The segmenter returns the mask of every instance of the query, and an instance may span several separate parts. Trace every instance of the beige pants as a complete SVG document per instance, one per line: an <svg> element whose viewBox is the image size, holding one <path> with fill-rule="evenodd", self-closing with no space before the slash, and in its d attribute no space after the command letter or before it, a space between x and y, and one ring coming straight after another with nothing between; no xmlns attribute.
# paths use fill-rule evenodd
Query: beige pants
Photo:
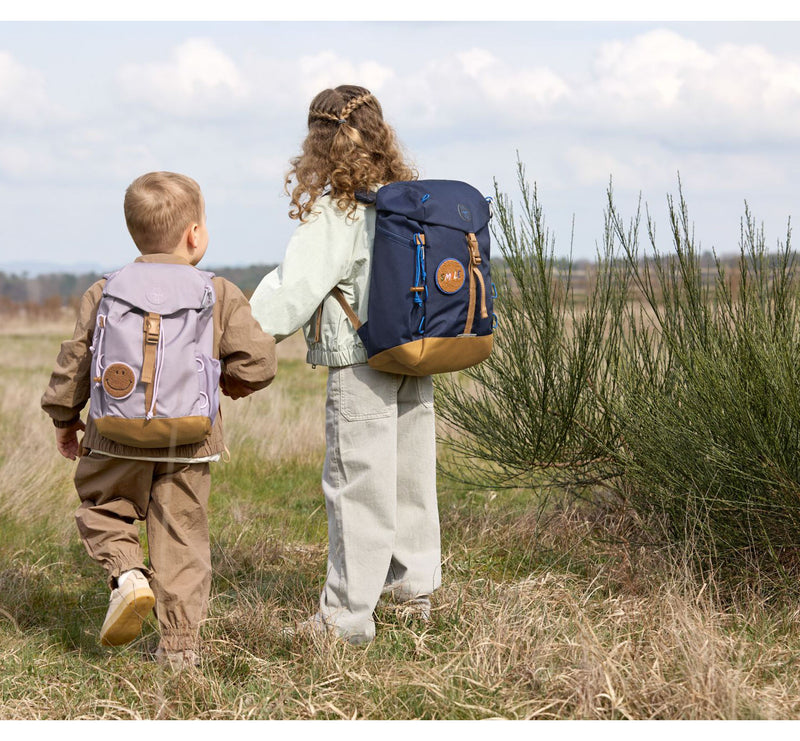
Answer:
<svg viewBox="0 0 800 741"><path fill-rule="evenodd" d="M320 599L320 616L343 636L370 640L375 634L373 611L382 593L390 588L400 600L431 594L441 583L440 535L436 488L435 422L432 378L387 374L363 365L329 369L326 411L326 437L327 451L322 483L328 517L329 548L327 577Z"/></svg>
<svg viewBox="0 0 800 741"><path fill-rule="evenodd" d="M79 459L75 477L75 485L82 503L76 514L78 531L90 556L106 569L110 587L121 572L137 567L149 576L156 599L156 612L161 629L161 646L166 650L178 650L195 647L200 623L206 617L211 581L211 567L207 512L210 484L209 464L155 463L90 454ZM146 521L150 568L145 567L137 520Z"/></svg>

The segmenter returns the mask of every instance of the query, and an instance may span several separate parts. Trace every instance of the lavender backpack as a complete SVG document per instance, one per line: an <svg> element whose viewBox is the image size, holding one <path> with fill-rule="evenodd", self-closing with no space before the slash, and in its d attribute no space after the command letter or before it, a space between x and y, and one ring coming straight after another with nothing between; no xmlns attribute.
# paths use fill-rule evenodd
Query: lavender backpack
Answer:
<svg viewBox="0 0 800 741"><path fill-rule="evenodd" d="M98 310L92 348L92 378L89 416L93 418L99 433L110 440L140 448L162 448L201 442L209 433L218 412L220 364L213 356L213 307L216 297L211 280L214 275L187 265L136 262L108 275Z"/></svg>

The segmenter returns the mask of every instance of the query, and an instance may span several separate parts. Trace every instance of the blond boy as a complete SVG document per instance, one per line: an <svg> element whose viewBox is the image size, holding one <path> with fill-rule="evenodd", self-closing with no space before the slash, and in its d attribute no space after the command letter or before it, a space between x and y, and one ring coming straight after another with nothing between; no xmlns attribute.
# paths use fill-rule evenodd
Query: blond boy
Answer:
<svg viewBox="0 0 800 741"><path fill-rule="evenodd" d="M79 459L74 480L81 504L75 515L79 534L90 556L104 567L112 593L99 638L104 645L122 645L135 639L154 604L161 633L156 659L176 667L199 664L198 630L207 612L211 579L211 570L207 510L210 487L209 463L218 459L225 449L220 415L216 417L210 433L203 441L170 448L134 447L109 440L98 433L91 416L84 425L79 414L90 397L91 346L98 306L106 280L97 281L82 297L73 338L63 343L48 387L42 398L42 407L53 420L58 451L69 460ZM125 192L124 210L128 229L141 255L136 262L197 265L207 250L209 240L202 193L194 179L176 173L154 172L138 177ZM274 338L260 329L241 290L227 280L214 277L214 353L222 368L220 390L235 400L267 386L276 374ZM145 565L136 520L146 522L150 566ZM86 430L80 442L78 431Z"/></svg>

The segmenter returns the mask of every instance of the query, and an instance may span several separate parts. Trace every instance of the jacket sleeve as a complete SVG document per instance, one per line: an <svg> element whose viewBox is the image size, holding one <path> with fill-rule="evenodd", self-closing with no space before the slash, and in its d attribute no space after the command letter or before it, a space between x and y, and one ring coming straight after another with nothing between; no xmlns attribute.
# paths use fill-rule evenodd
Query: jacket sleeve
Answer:
<svg viewBox="0 0 800 741"><path fill-rule="evenodd" d="M254 315L264 330L274 335L277 341L285 339L306 324L330 291L348 275L351 265L356 231L347 227L346 214L325 198L319 200L319 206L307 221L299 224L290 240L282 263L262 279L250 301Z"/></svg>
<svg viewBox="0 0 800 741"><path fill-rule="evenodd" d="M220 385L223 393L235 399L246 396L269 385L276 375L277 363L274 337L263 331L252 315L250 305L239 288L225 279L216 278L215 282L220 310L219 323L219 357L222 367Z"/></svg>
<svg viewBox="0 0 800 741"><path fill-rule="evenodd" d="M41 405L57 427L68 427L77 421L90 396L91 368L92 355L90 350L95 325L97 308L105 281L101 280L92 285L82 297L72 339L62 343L49 384L41 400Z"/></svg>

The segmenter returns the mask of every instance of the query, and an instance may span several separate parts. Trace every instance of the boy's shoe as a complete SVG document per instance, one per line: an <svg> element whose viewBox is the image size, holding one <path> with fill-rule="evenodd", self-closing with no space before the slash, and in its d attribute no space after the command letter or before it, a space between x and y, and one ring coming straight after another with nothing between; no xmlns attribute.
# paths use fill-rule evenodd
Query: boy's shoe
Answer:
<svg viewBox="0 0 800 741"><path fill-rule="evenodd" d="M139 635L144 620L152 609L155 603L155 598L147 579L140 570L132 570L120 586L111 592L109 607L100 634L100 641L102 645L111 646L117 646L129 643Z"/></svg>
<svg viewBox="0 0 800 741"><path fill-rule="evenodd" d="M192 667L196 667L200 665L200 657L194 649L174 650L166 650L160 646L156 649L155 658L156 662L163 665L168 666L174 670L179 670Z"/></svg>

